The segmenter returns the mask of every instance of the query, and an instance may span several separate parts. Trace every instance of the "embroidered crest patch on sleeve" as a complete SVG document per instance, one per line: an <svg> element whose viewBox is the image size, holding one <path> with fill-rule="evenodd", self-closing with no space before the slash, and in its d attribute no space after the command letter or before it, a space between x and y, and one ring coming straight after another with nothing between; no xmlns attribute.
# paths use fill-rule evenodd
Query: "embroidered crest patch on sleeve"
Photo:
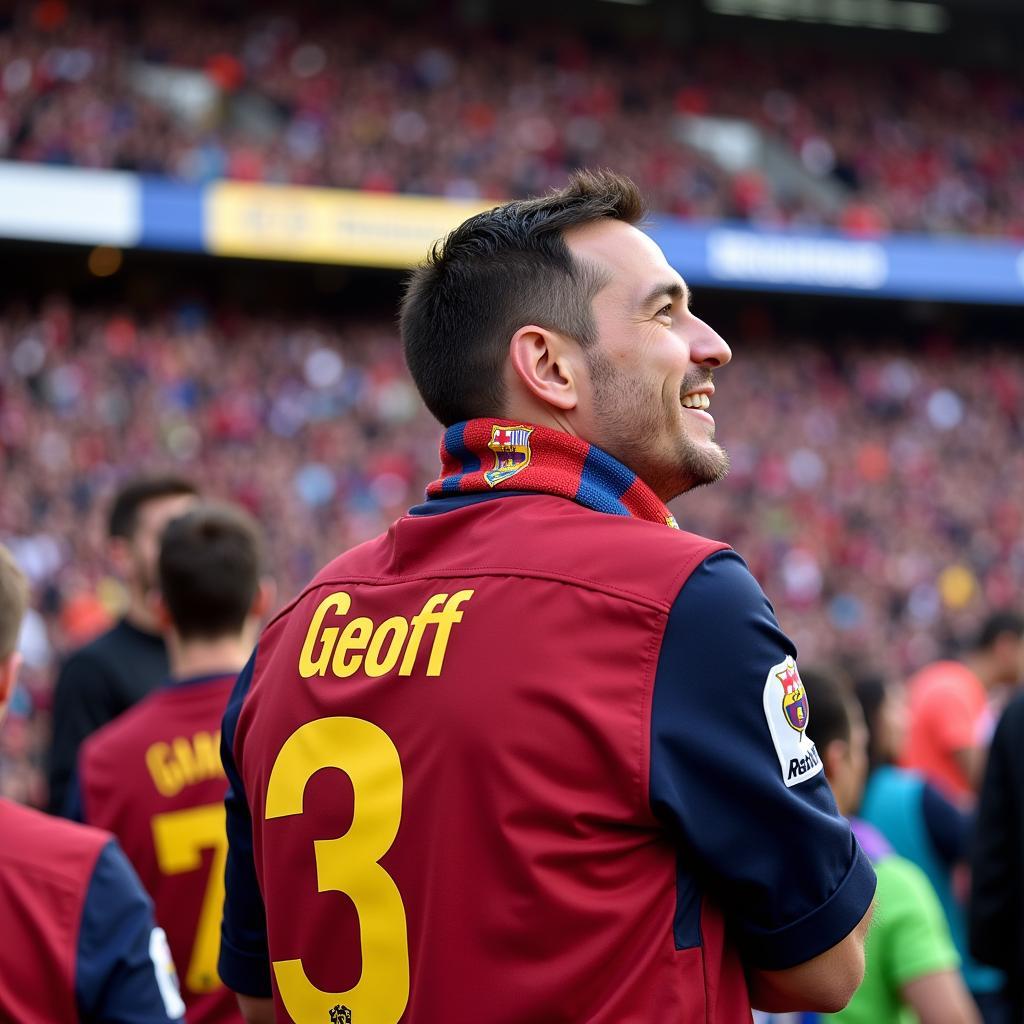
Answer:
<svg viewBox="0 0 1024 1024"><path fill-rule="evenodd" d="M768 725L779 761L785 786L791 787L812 778L824 769L814 743L806 734L809 717L809 707L806 693L795 662L791 657L769 668L763 694L763 704Z"/></svg>

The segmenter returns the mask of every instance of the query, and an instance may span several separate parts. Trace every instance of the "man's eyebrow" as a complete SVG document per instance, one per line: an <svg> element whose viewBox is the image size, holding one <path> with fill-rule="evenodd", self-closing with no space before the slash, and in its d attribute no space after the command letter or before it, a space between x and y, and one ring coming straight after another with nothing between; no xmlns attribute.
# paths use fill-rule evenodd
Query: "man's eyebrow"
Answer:
<svg viewBox="0 0 1024 1024"><path fill-rule="evenodd" d="M662 282L652 288L645 296L640 305L641 308L646 309L661 297L667 296L677 302L684 302L688 307L691 296L688 288L676 281Z"/></svg>

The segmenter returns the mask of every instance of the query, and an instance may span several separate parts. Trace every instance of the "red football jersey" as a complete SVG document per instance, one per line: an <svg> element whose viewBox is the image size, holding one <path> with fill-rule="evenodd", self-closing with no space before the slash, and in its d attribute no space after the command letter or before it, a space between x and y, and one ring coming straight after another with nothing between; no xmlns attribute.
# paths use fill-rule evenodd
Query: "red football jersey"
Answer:
<svg viewBox="0 0 1024 1024"><path fill-rule="evenodd" d="M298 1021L546 1021L749 1022L749 1005L741 960L725 940L722 918L709 901L701 914L702 945L680 951L673 942L678 850L649 805L650 701L659 643L672 602L689 572L722 545L654 524L599 515L556 497L511 497L447 514L404 518L385 536L348 553L327 567L289 611L269 625L259 644L252 681L238 720L233 750L253 815L254 856L262 892L280 1016Z"/></svg>
<svg viewBox="0 0 1024 1024"><path fill-rule="evenodd" d="M226 843L223 802L226 784L219 753L220 723L235 676L219 675L186 680L162 688L94 734L84 743L78 766L84 820L114 832L155 904L156 920L165 931L176 964L190 1024L242 1024L235 995L221 983L216 970L223 902Z"/></svg>
<svg viewBox="0 0 1024 1024"><path fill-rule="evenodd" d="M101 852L111 837L96 829L86 829L0 799L0 940L8 954L0 958L0 1018L15 1021L78 1021L79 1015L75 991L79 929L89 881Z"/></svg>
<svg viewBox="0 0 1024 1024"><path fill-rule="evenodd" d="M807 728L810 712L790 642L744 562L725 545L679 531L671 514L633 472L600 450L548 428L478 420L449 427L441 447L446 476L428 487L428 499L381 536L333 561L267 628L232 692L223 723L229 853L220 972L237 992L276 999L278 1018L313 1024L518 1024L535 1023L750 1024L745 970L780 970L809 961L847 936L871 906L874 872L835 806Z"/></svg>

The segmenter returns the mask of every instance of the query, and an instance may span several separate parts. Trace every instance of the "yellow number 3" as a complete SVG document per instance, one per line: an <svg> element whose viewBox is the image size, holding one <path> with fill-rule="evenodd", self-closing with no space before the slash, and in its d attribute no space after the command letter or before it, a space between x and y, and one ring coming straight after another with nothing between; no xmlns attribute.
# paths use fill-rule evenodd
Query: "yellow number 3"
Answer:
<svg viewBox="0 0 1024 1024"><path fill-rule="evenodd" d="M286 740L271 770L266 797L266 819L302 814L305 785L315 771L333 766L349 775L354 795L352 827L339 838L314 840L318 891L341 891L351 898L359 917L362 969L358 982L348 992L326 992L311 984L299 959L273 961L273 968L283 1003L294 1022L327 1022L331 1009L340 1003L350 1007L352 1020L376 1024L398 1024L409 998L408 942L405 909L396 883L379 863L396 838L401 818L403 781L400 757L390 737L372 722L349 717L328 717L304 724Z"/></svg>

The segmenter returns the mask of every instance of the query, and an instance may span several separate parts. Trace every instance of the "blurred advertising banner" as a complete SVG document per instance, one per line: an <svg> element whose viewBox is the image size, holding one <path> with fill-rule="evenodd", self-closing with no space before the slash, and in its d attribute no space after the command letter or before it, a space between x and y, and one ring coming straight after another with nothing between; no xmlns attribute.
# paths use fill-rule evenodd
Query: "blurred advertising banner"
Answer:
<svg viewBox="0 0 1024 1024"><path fill-rule="evenodd" d="M419 265L433 243L470 216L495 204L489 200L403 195L216 180L201 184L154 176L0 161L0 238L185 251L237 257L400 269ZM688 283L728 289L1024 305L1024 242L1018 239L940 235L881 234L863 238L828 229L784 229L721 221L694 221L659 214L643 225Z"/></svg>
<svg viewBox="0 0 1024 1024"><path fill-rule="evenodd" d="M0 237L19 239L128 247L137 245L141 234L140 180L136 175L124 172L88 170L0 161Z"/></svg>
<svg viewBox="0 0 1024 1024"><path fill-rule="evenodd" d="M430 246L467 218L495 204L485 202L325 189L228 182L210 184L205 195L204 238L206 251L219 255L385 267L399 269L414 266L423 260Z"/></svg>

